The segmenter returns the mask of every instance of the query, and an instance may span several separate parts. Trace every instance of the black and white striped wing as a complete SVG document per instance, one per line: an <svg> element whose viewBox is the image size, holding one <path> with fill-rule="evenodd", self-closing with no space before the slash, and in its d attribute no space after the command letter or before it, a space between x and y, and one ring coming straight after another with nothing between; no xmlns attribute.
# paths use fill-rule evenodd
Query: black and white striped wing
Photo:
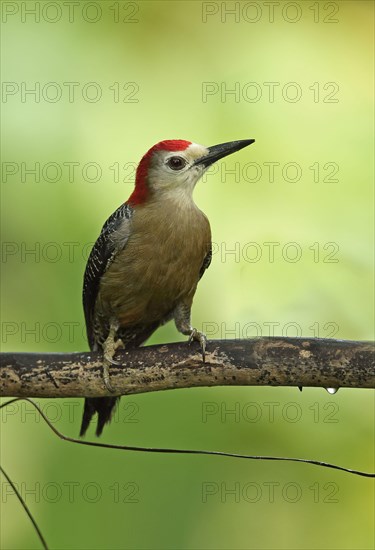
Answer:
<svg viewBox="0 0 375 550"><path fill-rule="evenodd" d="M209 266L210 266L212 258L212 245L210 245L210 247L205 258L201 267L199 275L199 279L201 279L204 273Z"/></svg>
<svg viewBox="0 0 375 550"><path fill-rule="evenodd" d="M124 223L130 224L133 210L130 205L125 203L120 206L107 220L103 226L101 232L92 249L86 265L83 287L83 303L88 341L91 349L93 349L95 342L93 327L93 321L96 298L97 298L101 278L111 264L118 252L122 250L125 246L130 232L124 231ZM118 231L121 226L121 237L120 239Z"/></svg>

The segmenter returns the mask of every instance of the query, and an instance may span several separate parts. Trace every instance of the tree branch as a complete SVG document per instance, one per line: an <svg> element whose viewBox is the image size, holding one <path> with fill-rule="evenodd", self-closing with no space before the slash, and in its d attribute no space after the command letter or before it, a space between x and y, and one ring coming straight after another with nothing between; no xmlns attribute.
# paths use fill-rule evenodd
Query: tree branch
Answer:
<svg viewBox="0 0 375 550"><path fill-rule="evenodd" d="M132 394L178 388L233 385L238 386L281 386L374 388L375 382L374 355L374 344L370 342L347 341L330 339L274 337L243 340L223 340L209 341L205 364L196 346L184 343L150 346L127 351L119 351L115 359L121 364L110 367L111 382L116 394L110 394L102 382L102 356L98 353L42 354L26 353L2 353L0 359L0 396L19 397L94 397Z"/></svg>

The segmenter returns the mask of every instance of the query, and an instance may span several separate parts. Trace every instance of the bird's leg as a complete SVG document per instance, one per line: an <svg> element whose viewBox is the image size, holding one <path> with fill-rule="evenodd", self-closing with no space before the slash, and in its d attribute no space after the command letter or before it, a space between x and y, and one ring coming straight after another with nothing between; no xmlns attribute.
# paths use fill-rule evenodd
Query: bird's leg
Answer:
<svg viewBox="0 0 375 550"><path fill-rule="evenodd" d="M191 310L191 306L184 303L180 303L176 308L174 312L174 318L176 327L178 331L185 335L189 335L189 343L194 340L199 342L201 349L203 362L205 362L205 356L207 340L206 335L191 326L190 315Z"/></svg>
<svg viewBox="0 0 375 550"><path fill-rule="evenodd" d="M109 367L111 364L118 365L120 364L112 358L118 348L122 348L125 346L120 338L115 341L115 337L118 329L118 323L111 322L109 333L106 339L103 344L103 353L104 357L103 366L103 380L106 387L110 392L114 393L114 390L110 382Z"/></svg>

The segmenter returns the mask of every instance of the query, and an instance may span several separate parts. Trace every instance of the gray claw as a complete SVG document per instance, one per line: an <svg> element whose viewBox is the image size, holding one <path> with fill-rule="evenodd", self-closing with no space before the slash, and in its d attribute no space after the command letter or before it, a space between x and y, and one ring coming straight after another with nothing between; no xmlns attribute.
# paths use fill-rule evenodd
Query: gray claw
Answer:
<svg viewBox="0 0 375 550"><path fill-rule="evenodd" d="M103 381L108 391L114 393L115 391L112 386L110 381L109 366L111 365L120 366L120 363L113 359L114 354L118 348L124 347L123 343L121 339L114 340L117 328L117 324L111 324L110 330L107 338L103 346L103 354L104 358L103 365Z"/></svg>
<svg viewBox="0 0 375 550"><path fill-rule="evenodd" d="M111 386L109 371L109 366L107 362L104 362L103 367L103 381L106 387L109 392L114 393L115 391L112 385Z"/></svg>
<svg viewBox="0 0 375 550"><path fill-rule="evenodd" d="M205 356L207 339L205 334L200 332L196 329L194 328L191 333L189 338L189 342L190 344L193 340L198 341L201 347L201 350L203 363L205 363Z"/></svg>
<svg viewBox="0 0 375 550"><path fill-rule="evenodd" d="M106 361L111 364L116 366L120 366L120 363L112 358L112 356L106 353L104 355L105 362Z"/></svg>

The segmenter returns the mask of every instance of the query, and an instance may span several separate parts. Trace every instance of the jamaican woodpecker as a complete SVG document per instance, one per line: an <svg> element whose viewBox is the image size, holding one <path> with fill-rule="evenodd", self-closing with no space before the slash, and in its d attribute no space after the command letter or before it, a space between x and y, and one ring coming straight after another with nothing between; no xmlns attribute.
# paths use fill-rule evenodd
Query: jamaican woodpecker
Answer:
<svg viewBox="0 0 375 550"><path fill-rule="evenodd" d="M136 171L135 188L129 199L108 218L89 256L84 276L83 293L83 302L88 341L91 350L103 352L103 381L107 388L113 393L108 370L118 347L133 348L143 344L159 326L174 318L177 330L200 343L204 360L206 336L191 326L190 317L192 303L198 282L211 262L211 234L208 219L193 201L192 195L195 185L206 169L216 161L253 143L253 138L207 147L184 140L166 140L155 145L144 155ZM109 422L119 396L86 399L80 435L84 435L94 414L98 413L96 435L100 435L105 424Z"/></svg>

